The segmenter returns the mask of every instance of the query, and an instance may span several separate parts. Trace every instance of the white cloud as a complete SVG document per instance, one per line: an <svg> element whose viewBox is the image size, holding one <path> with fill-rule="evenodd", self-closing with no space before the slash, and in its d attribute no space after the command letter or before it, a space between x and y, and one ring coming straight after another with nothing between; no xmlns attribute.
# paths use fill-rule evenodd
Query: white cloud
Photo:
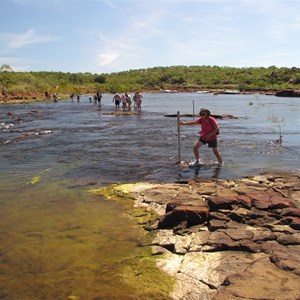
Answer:
<svg viewBox="0 0 300 300"><path fill-rule="evenodd" d="M118 8L117 4L114 4L113 1L107 0L103 0L104 2L105 4L106 2L107 6L112 7L110 8L117 9ZM99 0L99 1L103 1L101 0Z"/></svg>
<svg viewBox="0 0 300 300"><path fill-rule="evenodd" d="M45 36L39 35L35 33L35 29L31 29L26 32L21 34L6 34L3 39L6 39L6 44L11 48L20 48L24 47L28 45L35 44L51 42L58 39L58 37L54 36Z"/></svg>
<svg viewBox="0 0 300 300"><path fill-rule="evenodd" d="M97 55L97 59L99 67L100 66L106 66L111 64L117 60L120 56L119 54L110 52L106 52L108 53L101 53Z"/></svg>
<svg viewBox="0 0 300 300"><path fill-rule="evenodd" d="M116 66L116 62L118 61L118 65L121 69L125 69L145 59L143 55L147 52L152 52L148 49L154 45L152 43L149 47L149 42L147 39L152 39L161 40L168 34L158 26L164 18L158 10L149 14L143 14L128 17L128 22L123 22L121 27L116 27L116 30L111 32L95 32L91 34L93 40L98 40L100 50L95 54L97 65L102 67L105 66L109 68Z"/></svg>

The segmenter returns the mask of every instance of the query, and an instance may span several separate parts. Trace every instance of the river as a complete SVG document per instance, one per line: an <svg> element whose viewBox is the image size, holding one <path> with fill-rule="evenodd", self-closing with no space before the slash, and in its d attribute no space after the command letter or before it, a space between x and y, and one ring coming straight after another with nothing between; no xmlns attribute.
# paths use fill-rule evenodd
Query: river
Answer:
<svg viewBox="0 0 300 300"><path fill-rule="evenodd" d="M112 95L104 94L101 107L89 102L88 96L82 96L79 103L68 99L57 102L5 105L0 106L0 242L0 299L77 299L133 299L142 295L121 281L120 273L126 262L138 252L141 234L135 223L127 214L124 206L89 193L89 188L106 186L110 184L144 181L173 182L177 180L211 178L228 179L257 174L263 171L285 171L299 173L300 165L299 120L300 106L299 98L284 98L262 95L222 95L187 93L189 94L144 94L142 114L126 115L106 114L113 112ZM229 114L238 118L218 120L221 130L218 140L219 150L223 156L224 166L217 165L210 149L204 147L200 149L203 166L196 170L177 163L179 159L179 148L176 117L165 117L171 114L191 114L199 111L203 106L216 115ZM180 131L180 159L186 163L193 160L192 147L199 130L195 127L183 126ZM278 143L280 126L283 143Z"/></svg>

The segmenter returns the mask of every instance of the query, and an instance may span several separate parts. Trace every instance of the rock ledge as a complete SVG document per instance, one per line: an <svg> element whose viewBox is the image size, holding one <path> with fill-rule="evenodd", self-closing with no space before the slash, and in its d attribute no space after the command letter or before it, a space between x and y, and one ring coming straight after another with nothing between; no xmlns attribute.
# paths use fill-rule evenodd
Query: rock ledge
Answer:
<svg viewBox="0 0 300 300"><path fill-rule="evenodd" d="M157 259L157 265L165 272L176 278L176 285L172 295L172 299L212 299L216 300L237 299L300 299L300 183L300 176L292 174L265 174L257 176L235 180L208 180L201 182L190 181L186 184L160 184L142 183L119 185L115 189L119 196L123 193L132 197L135 202L135 206L142 206L155 211L159 217L150 224L144 224L145 229L155 231L155 237L152 243L153 255L163 254L163 258Z"/></svg>

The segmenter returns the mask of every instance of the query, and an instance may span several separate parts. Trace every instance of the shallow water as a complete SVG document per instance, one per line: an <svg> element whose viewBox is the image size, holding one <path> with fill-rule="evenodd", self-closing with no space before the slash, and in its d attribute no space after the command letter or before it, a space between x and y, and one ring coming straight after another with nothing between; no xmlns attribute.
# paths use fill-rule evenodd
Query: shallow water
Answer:
<svg viewBox="0 0 300 300"><path fill-rule="evenodd" d="M82 299L110 298L133 299L139 294L120 280L120 272L126 261L136 253L141 237L140 232L121 204L106 200L88 192L89 184L99 187L118 182L153 181L173 182L177 180L192 178L233 178L256 174L265 170L299 172L300 162L299 124L300 99L258 95L166 94L144 94L142 115L107 115L102 113L114 110L111 101L113 95L103 95L102 107L89 103L88 97L83 97L79 103L68 100L55 103L40 103L0 106L0 209L0 299L66 299L73 296ZM200 148L201 158L205 164L200 169L191 169L178 164L177 118L164 117L168 114L193 114L193 101L195 113L202 107L209 108L213 114L231 114L240 118L231 120L220 120L219 149L226 163L221 167L215 164L215 158L207 147ZM181 127L180 138L180 159L186 162L193 159L192 148L198 132L198 127ZM275 141L279 138L278 123L270 120L271 116L284 119L281 124L283 141L282 145Z"/></svg>
<svg viewBox="0 0 300 300"><path fill-rule="evenodd" d="M220 120L221 133L219 137L219 148L225 163L218 175L219 179L249 175L265 169L299 170L299 117L300 103L299 98L283 98L261 95L222 95L200 94L149 94L145 96L142 115L106 115L102 113L113 110L111 101L112 95L104 95L102 107L89 103L87 97L83 98L80 103L67 101L22 105L10 105L1 107L1 132L0 141L3 172L14 168L35 171L45 168L61 166L66 169L65 176L71 179L78 178L90 178L104 184L117 181L156 180L173 181L182 175L180 166L174 165L178 160L177 119L163 116L176 113L187 114L193 113L193 100L195 113L199 111L200 107L207 107L215 114L230 114L240 118L232 120ZM194 141L198 134L198 127L181 127L181 161L193 160L192 148ZM201 150L201 157L207 166L200 176L209 177L213 175L215 159L210 150L205 147ZM282 128L283 144L275 143L279 138L278 123L270 120L271 116L283 119ZM193 171L184 169L184 176L193 176ZM12 112L13 116L7 116L6 112Z"/></svg>

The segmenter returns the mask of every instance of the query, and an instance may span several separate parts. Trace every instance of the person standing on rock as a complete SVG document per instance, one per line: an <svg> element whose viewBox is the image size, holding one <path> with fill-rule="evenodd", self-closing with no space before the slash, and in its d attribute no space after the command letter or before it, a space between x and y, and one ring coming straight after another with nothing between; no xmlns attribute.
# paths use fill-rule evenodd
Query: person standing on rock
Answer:
<svg viewBox="0 0 300 300"><path fill-rule="evenodd" d="M212 117L210 112L208 109L202 108L199 113L200 117L198 120L194 121L187 122L183 121L180 121L180 125L201 125L200 138L195 142L193 150L194 151L195 161L190 166L199 166L199 150L202 145L208 144L208 147L211 148L219 163L222 164L222 158L217 148L217 135L219 132L219 127L216 119Z"/></svg>
<svg viewBox="0 0 300 300"><path fill-rule="evenodd" d="M143 96L138 90L136 93L136 99L137 111L141 111L141 107Z"/></svg>
<svg viewBox="0 0 300 300"><path fill-rule="evenodd" d="M141 111L141 107L143 96L139 91L136 91L134 97L133 95L134 106L134 110L137 111Z"/></svg>
<svg viewBox="0 0 300 300"><path fill-rule="evenodd" d="M128 111L131 111L131 106L132 102L131 97L128 93L125 93L126 100L128 107Z"/></svg>
<svg viewBox="0 0 300 300"><path fill-rule="evenodd" d="M118 93L116 93L113 98L112 102L115 103L115 109L116 111L119 110L120 105L121 97Z"/></svg>

